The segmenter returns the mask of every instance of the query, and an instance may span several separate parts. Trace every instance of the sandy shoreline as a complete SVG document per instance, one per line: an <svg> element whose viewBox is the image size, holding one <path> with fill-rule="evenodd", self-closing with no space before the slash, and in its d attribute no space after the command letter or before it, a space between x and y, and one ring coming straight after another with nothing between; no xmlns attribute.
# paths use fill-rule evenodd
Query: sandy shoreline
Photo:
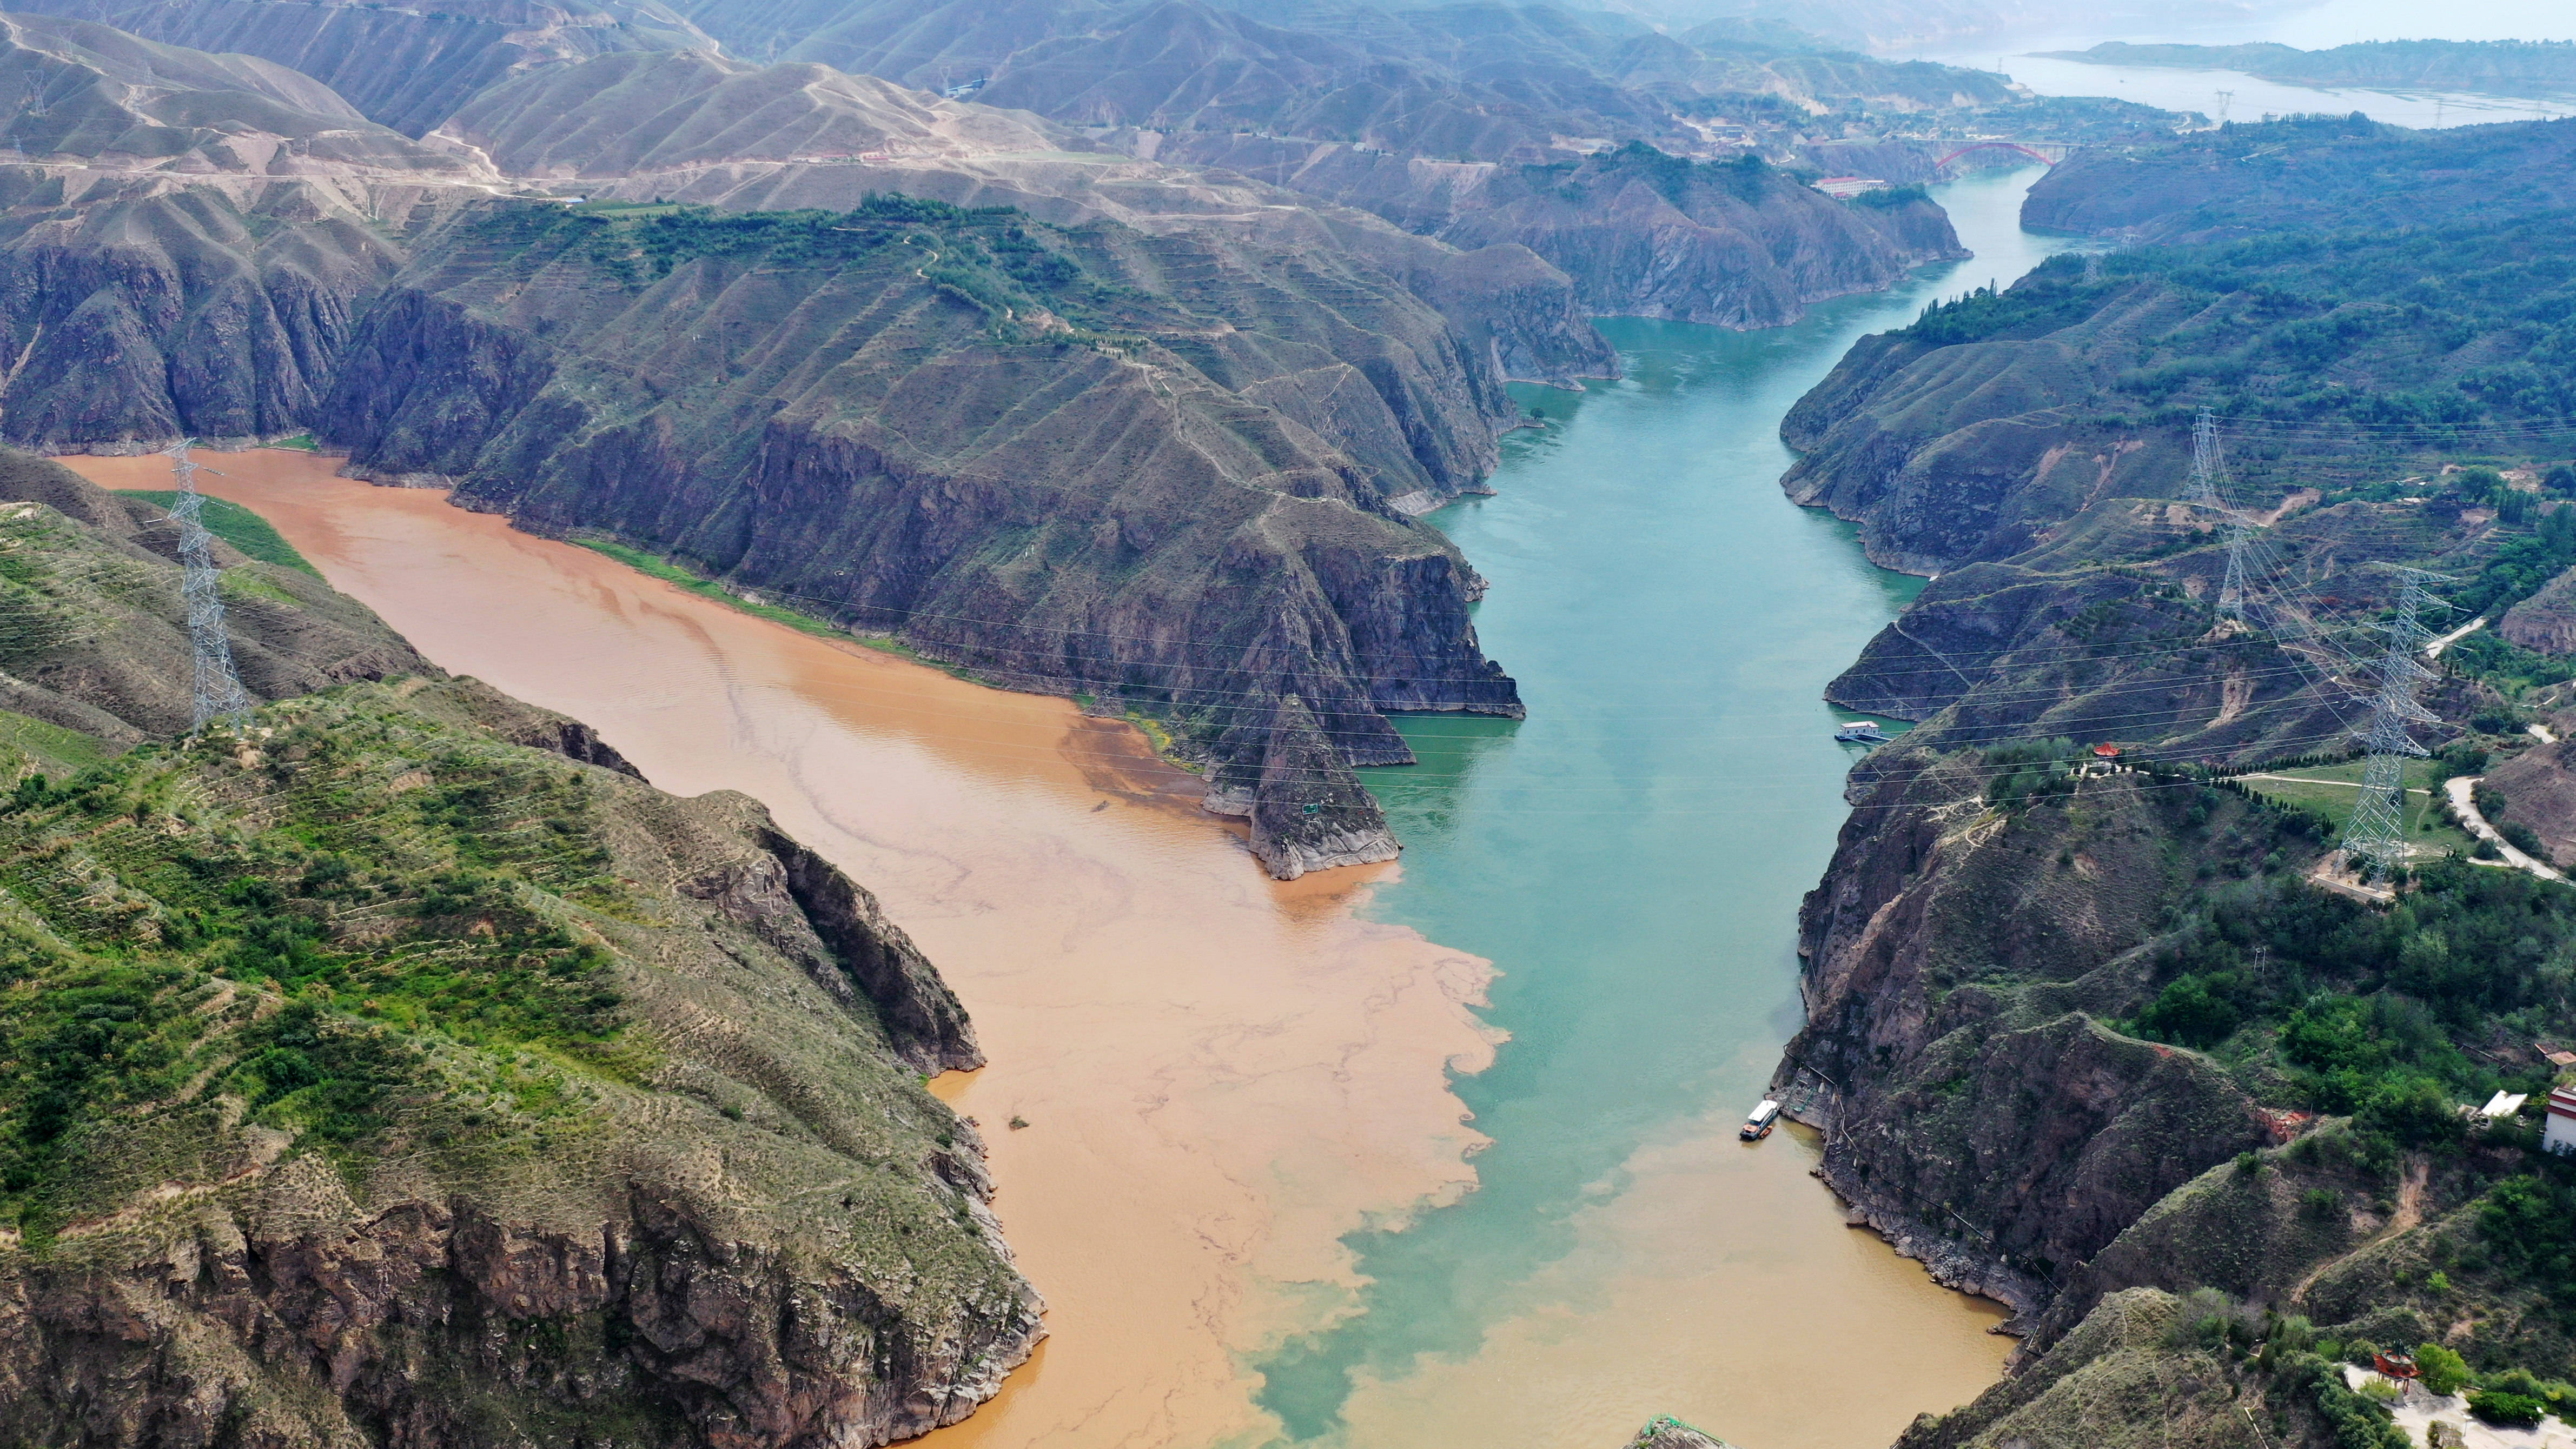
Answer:
<svg viewBox="0 0 2576 1449"><path fill-rule="evenodd" d="M1051 1339L972 1420L925 1440L943 1449L1252 1442L1272 1436L1242 1362L1265 1345L1345 1309L1354 1278L1342 1234L1468 1190L1477 1141L1446 1073L1483 1067L1494 1045L1474 1016L1491 968L1403 929L1358 920L1354 906L1392 867L1335 870L1284 885L1267 880L1226 825L1196 809L1196 780L1156 758L1132 727L1083 717L1069 701L989 690L873 650L808 636L648 578L594 552L513 531L504 520L447 506L443 496L338 479L336 457L265 449L204 457L203 490L259 511L339 588L368 604L442 666L589 722L661 787L685 794L736 788L766 801L783 824L870 886L964 997L993 1065L935 1086L985 1130L1007 1238L1050 1304ZM110 488L167 488L167 463L151 456L59 460Z"/></svg>

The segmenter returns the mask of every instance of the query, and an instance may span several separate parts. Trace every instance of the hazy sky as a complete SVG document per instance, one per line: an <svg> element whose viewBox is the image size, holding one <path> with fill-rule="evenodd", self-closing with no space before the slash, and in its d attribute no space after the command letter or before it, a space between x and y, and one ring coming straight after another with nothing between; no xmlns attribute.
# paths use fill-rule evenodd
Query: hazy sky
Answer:
<svg viewBox="0 0 2576 1449"><path fill-rule="evenodd" d="M2459 0L2443 4L2426 4L2419 0L2333 0L2318 6L2265 5L2268 16L2227 39L2268 40L2311 49L2367 40L2424 38L2470 40L2499 39L2576 39L2576 4L2568 0ZM2177 36L2173 39L2203 39L2204 35Z"/></svg>

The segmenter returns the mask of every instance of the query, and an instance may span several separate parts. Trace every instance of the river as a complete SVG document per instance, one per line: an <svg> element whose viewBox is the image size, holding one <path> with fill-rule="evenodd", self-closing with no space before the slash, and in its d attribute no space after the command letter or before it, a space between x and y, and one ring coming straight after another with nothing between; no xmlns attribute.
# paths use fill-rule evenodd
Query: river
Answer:
<svg viewBox="0 0 2576 1449"><path fill-rule="evenodd" d="M993 1064L936 1086L984 1127L1007 1235L1050 1304L1051 1340L973 1420L924 1441L939 1449L1322 1444L1613 1449L1648 1415L1672 1412L1757 1449L1879 1449L1919 1411L1948 1409L1994 1379L2006 1350L1994 1307L1947 1292L1840 1216L1798 1131L1746 1146L1733 1133L1798 1019L1793 912L1830 854L1847 763L1818 692L1915 586L1865 565L1846 527L1782 499L1779 417L1861 334L1905 322L1930 298L2022 273L2045 253L2014 221L2027 172L1939 190L1977 258L1765 333L1613 320L1629 376L1580 394L1524 389L1551 425L1510 436L1495 494L1435 514L1494 585L1477 618L1487 649L1522 681L1529 720L1406 720L1422 765L1370 773L1408 847L1402 863L1275 884L1127 727L1082 719L1067 702L984 690L886 654L785 629L420 493L337 480L331 458L276 450L212 457L206 490L251 507L442 666L585 719L668 790L744 789L876 892L960 991ZM65 460L111 487L164 486L150 458Z"/></svg>

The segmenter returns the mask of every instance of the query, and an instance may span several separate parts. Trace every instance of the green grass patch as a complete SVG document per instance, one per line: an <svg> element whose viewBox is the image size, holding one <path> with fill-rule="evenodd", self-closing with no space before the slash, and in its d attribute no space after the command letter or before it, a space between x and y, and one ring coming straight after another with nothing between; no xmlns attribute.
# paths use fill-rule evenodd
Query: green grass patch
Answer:
<svg viewBox="0 0 2576 1449"><path fill-rule="evenodd" d="M41 767L57 768L69 772L110 759L114 753L105 743L90 735L21 714L0 710L0 745L13 748L31 757Z"/></svg>
<svg viewBox="0 0 2576 1449"><path fill-rule="evenodd" d="M320 579L321 573L261 516L252 510L218 498L205 498L200 517L209 532L252 559L296 569ZM167 512L180 497L175 490L115 490L126 496L144 499Z"/></svg>
<svg viewBox="0 0 2576 1449"><path fill-rule="evenodd" d="M2333 820L2338 831L2347 825L2359 798L2364 761L2261 772L2261 777L2243 777L2244 785L2268 797L2317 810ZM2436 850L2471 851L2476 843L2463 831L2450 824L2444 816L2434 760L2419 760L2406 763L2403 779L2407 791L2406 823L2410 840Z"/></svg>
<svg viewBox="0 0 2576 1449"><path fill-rule="evenodd" d="M312 452L320 452L320 447L317 440L309 433L301 433L291 437L278 440L268 445L276 448Z"/></svg>
<svg viewBox="0 0 2576 1449"><path fill-rule="evenodd" d="M657 579L743 612L816 636L838 640L852 639L852 635L827 623L791 609L754 602L736 596L718 584L665 559L627 546L598 539L577 539L579 544ZM861 643L876 642L860 638Z"/></svg>

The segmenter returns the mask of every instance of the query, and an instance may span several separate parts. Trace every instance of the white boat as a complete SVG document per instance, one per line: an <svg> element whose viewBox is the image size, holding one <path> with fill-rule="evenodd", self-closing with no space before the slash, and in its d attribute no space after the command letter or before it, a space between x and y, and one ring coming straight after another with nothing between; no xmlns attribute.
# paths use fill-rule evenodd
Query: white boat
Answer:
<svg viewBox="0 0 2576 1449"><path fill-rule="evenodd" d="M1863 720L1845 725L1837 731L1834 737L1837 742L1875 744L1884 743L1891 739L1875 721Z"/></svg>
<svg viewBox="0 0 2576 1449"><path fill-rule="evenodd" d="M1756 1107L1740 1131L1740 1138L1749 1141L1757 1141L1769 1136L1781 1113L1781 1104L1774 1100L1764 1099Z"/></svg>

